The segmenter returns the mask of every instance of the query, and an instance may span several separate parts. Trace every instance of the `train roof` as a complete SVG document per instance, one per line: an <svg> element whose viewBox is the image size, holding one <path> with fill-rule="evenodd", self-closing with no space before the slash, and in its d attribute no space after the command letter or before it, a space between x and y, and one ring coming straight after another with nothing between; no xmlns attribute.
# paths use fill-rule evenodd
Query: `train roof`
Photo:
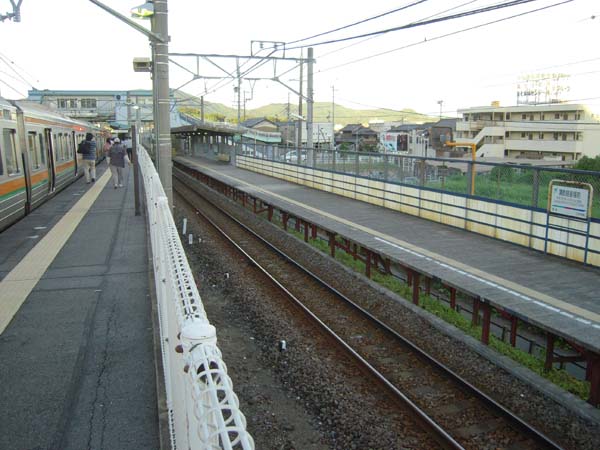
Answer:
<svg viewBox="0 0 600 450"><path fill-rule="evenodd" d="M50 120L69 125L76 125L87 128L101 129L98 126L84 121L73 119L57 111L39 103L25 100L17 100L13 102L26 116L41 119Z"/></svg>

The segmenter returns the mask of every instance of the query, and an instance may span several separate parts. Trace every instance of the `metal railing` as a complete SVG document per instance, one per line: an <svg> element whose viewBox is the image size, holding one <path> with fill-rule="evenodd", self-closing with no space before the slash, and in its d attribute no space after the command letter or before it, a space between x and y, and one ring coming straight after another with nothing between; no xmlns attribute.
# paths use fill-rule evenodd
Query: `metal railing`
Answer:
<svg viewBox="0 0 600 450"><path fill-rule="evenodd" d="M219 349L216 344L216 330L208 320L182 245L159 177L147 152L139 147L138 156L145 194L151 240L162 353L171 444L172 449L254 449L253 439L246 430L246 420L239 408L239 401L234 391Z"/></svg>
<svg viewBox="0 0 600 450"><path fill-rule="evenodd" d="M568 161L540 161L536 163L511 164L461 158L431 158L422 156L346 151L334 151L327 149L298 149L269 145L248 143L241 149L237 148L237 154L275 162L280 162L394 183L405 184L432 190L499 201L543 211L547 209L549 180L555 179L590 183L594 188L592 219L600 220L600 172L571 169L560 167L572 163Z"/></svg>

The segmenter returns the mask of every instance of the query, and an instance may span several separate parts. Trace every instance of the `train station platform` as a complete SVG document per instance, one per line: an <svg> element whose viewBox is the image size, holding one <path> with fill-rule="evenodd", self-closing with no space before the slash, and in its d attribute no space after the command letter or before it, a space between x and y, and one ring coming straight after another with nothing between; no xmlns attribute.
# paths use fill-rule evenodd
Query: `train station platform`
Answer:
<svg viewBox="0 0 600 450"><path fill-rule="evenodd" d="M0 235L0 420L0 447L4 450L41 449L155 449L160 448L152 314L145 214L134 216L133 173L127 168L125 188L113 189L106 163L98 166L97 182L87 185L82 177Z"/></svg>
<svg viewBox="0 0 600 450"><path fill-rule="evenodd" d="M186 166L278 209L287 212L324 230L343 236L424 276L439 280L491 306L558 336L563 337L596 355L600 354L600 304L597 300L600 289L600 278L598 269L516 245L341 196L303 186L204 158L194 157L175 157L176 165Z"/></svg>

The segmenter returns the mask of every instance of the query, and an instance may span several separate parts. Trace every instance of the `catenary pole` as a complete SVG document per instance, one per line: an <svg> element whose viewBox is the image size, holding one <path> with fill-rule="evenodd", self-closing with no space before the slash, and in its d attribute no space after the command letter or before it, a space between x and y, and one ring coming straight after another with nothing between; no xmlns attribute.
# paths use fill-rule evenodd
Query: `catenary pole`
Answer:
<svg viewBox="0 0 600 450"><path fill-rule="evenodd" d="M303 98L303 71L304 61L301 54L300 66L299 81L299 96L298 115L300 116L298 119L297 147L299 153L302 146L302 123L303 103L304 99Z"/></svg>
<svg viewBox="0 0 600 450"><path fill-rule="evenodd" d="M155 118L155 131L158 145L157 155L159 176L170 206L173 207L172 182L172 159L170 117L169 76L168 31L168 0L154 0L154 14L152 18L152 31L164 39L153 43L153 61L154 69L153 90L158 104L156 109L158 114Z"/></svg>
<svg viewBox="0 0 600 450"><path fill-rule="evenodd" d="M315 155L312 151L313 147L313 48L308 48L307 78L307 146L311 155ZM313 161L310 161L311 166Z"/></svg>

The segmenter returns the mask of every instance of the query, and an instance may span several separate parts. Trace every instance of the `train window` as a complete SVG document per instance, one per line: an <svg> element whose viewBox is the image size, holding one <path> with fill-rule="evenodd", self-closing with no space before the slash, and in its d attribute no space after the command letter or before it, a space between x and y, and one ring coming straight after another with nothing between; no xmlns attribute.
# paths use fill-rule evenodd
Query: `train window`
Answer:
<svg viewBox="0 0 600 450"><path fill-rule="evenodd" d="M56 133L55 132L52 136L52 143L51 147L53 148L54 152L54 157L56 161L62 160L61 159L61 157L60 142Z"/></svg>
<svg viewBox="0 0 600 450"><path fill-rule="evenodd" d="M65 147L64 142L63 135L64 134L60 133L58 135L58 144L59 148L60 160L63 161L66 159L65 151Z"/></svg>
<svg viewBox="0 0 600 450"><path fill-rule="evenodd" d="M30 132L27 137L28 139L28 148L29 154L30 164L33 170L36 170L40 168L39 154L37 141L35 132Z"/></svg>
<svg viewBox="0 0 600 450"><path fill-rule="evenodd" d="M67 157L68 159L72 159L73 157L73 151L72 140L69 135L65 135L66 146L67 150Z"/></svg>
<svg viewBox="0 0 600 450"><path fill-rule="evenodd" d="M46 151L46 147L44 137L42 134L38 134L39 140L39 146L40 160L42 165L45 165L46 161L45 159Z"/></svg>
<svg viewBox="0 0 600 450"><path fill-rule="evenodd" d="M16 146L16 130L12 129L3 129L2 136L2 147L6 163L6 174L11 175L16 174L20 172Z"/></svg>

